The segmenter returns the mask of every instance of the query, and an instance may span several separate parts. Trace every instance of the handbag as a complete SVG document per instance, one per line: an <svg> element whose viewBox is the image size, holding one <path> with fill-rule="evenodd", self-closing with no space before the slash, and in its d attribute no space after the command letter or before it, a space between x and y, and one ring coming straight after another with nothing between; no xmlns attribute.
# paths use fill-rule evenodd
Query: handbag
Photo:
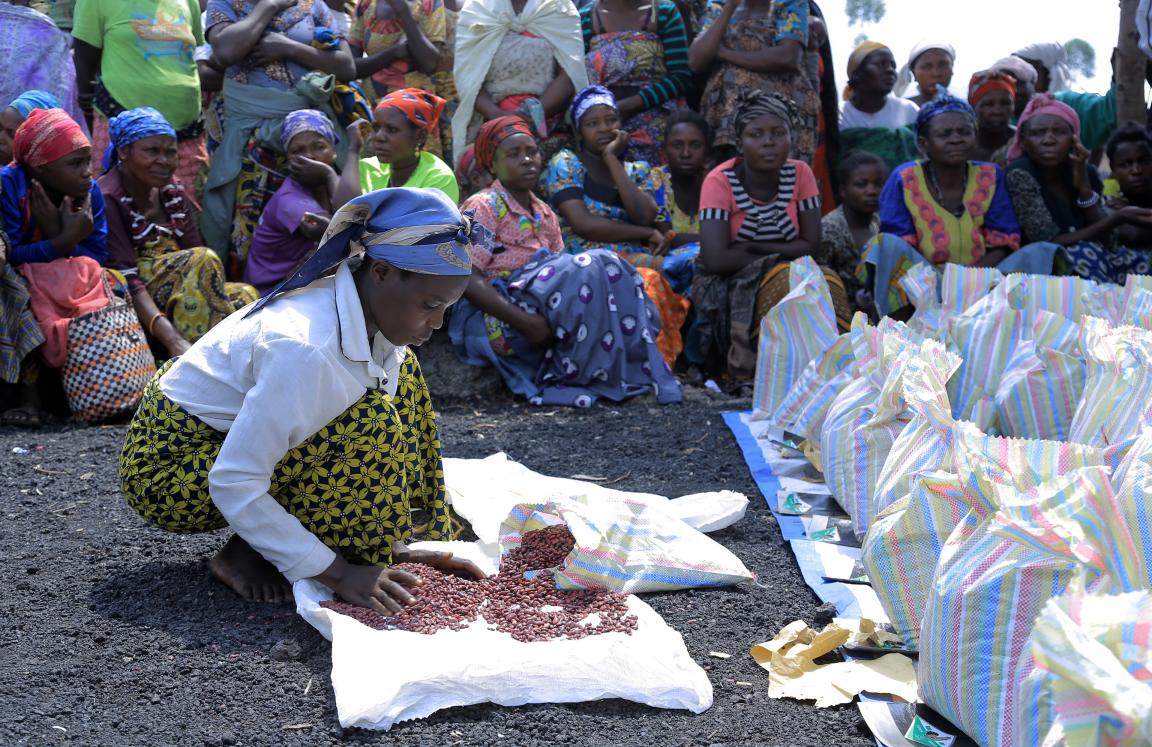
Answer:
<svg viewBox="0 0 1152 747"><path fill-rule="evenodd" d="M67 340L68 350L62 373L63 384L69 408L78 419L90 423L133 413L142 398L144 388L157 371L154 358L131 302L114 295L106 277L101 282L110 301L107 306L72 319L69 323Z"/></svg>

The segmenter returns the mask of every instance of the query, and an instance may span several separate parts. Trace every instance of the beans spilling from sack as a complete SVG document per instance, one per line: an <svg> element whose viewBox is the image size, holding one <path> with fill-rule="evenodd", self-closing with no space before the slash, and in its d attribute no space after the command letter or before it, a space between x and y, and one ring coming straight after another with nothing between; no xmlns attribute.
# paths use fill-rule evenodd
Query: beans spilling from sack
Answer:
<svg viewBox="0 0 1152 747"><path fill-rule="evenodd" d="M385 616L369 609L338 601L324 601L321 606L349 616L374 629L397 629L431 635L442 630L462 630L481 616L489 626L522 642L543 641L559 638L578 639L588 636L612 632L630 633L636 629L637 619L627 611L627 595L604 591L568 591L556 589L553 574L575 544L567 527L560 525L524 533L521 545L504 556L499 574L482 580L467 579L445 574L427 565L403 563L394 567L417 576L424 582L415 595L416 601L395 615Z"/></svg>

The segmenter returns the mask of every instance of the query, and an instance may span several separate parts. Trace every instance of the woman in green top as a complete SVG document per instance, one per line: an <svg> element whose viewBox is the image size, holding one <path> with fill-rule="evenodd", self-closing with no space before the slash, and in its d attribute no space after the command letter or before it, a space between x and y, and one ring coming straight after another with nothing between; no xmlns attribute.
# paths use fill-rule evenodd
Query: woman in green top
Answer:
<svg viewBox="0 0 1152 747"><path fill-rule="evenodd" d="M459 202L459 188L454 172L443 160L423 149L429 134L435 129L446 104L445 100L420 89L402 89L388 94L379 100L374 111L372 146L375 156L363 159L359 157L360 150L359 128L350 128L349 160L343 171L334 199L334 208L363 193L391 187L432 188L441 190L454 202Z"/></svg>

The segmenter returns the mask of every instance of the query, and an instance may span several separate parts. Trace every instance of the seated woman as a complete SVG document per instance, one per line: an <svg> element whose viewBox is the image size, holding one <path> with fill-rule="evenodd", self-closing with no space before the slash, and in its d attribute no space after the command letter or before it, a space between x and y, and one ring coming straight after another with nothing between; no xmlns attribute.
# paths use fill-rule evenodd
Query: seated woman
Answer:
<svg viewBox="0 0 1152 747"><path fill-rule="evenodd" d="M915 45L910 52L907 64L900 70L895 90L897 96L902 96L914 80L919 91L908 99L920 107L946 93L952 79L955 60L955 51L952 45L946 42L923 40Z"/></svg>
<svg viewBox="0 0 1152 747"><path fill-rule="evenodd" d="M471 274L468 253L470 226L446 197L427 190L392 189L358 197L334 215L331 229L317 251L271 295L217 325L185 354L165 365L146 388L143 400L128 429L118 468L127 503L154 526L173 532L199 532L230 527L234 534L208 563L213 576L247 600L281 602L291 598L290 582L312 577L349 602L391 615L418 594L413 576L386 567L393 562L421 562L480 575L473 566L444 555L410 552L399 543L411 538L413 507L428 511L428 539L451 539L450 511L446 501L440 445L430 397L413 350L442 325L447 309L463 294ZM357 266L349 254L366 253Z"/></svg>
<svg viewBox="0 0 1152 747"><path fill-rule="evenodd" d="M1109 199L1108 206L1112 210L1122 212L1131 207L1147 210L1152 209L1152 140L1143 126L1131 123L1116 130L1107 143L1105 150L1119 194ZM1122 245L1142 249L1152 249L1152 231L1148 226L1128 224L1120 227L1118 239Z"/></svg>
<svg viewBox="0 0 1152 747"><path fill-rule="evenodd" d="M788 291L788 260L815 254L820 246L820 203L814 175L806 163L788 158L797 114L794 103L776 94L750 90L739 96L734 125L738 138L738 156L720 164L705 178L700 203L701 252L692 290L693 305L697 313L706 372L714 376L726 376L733 389L748 384L753 377L757 352L755 341L760 320Z"/></svg>
<svg viewBox="0 0 1152 747"><path fill-rule="evenodd" d="M372 145L375 156L364 159L360 158L360 128L356 122L349 128L348 158L336 190L335 207L362 193L391 187L430 188L442 190L455 204L459 199L459 187L454 172L442 159L423 149L430 133L435 130L446 102L435 95L416 89L404 89L384 95L375 106Z"/></svg>
<svg viewBox="0 0 1152 747"><path fill-rule="evenodd" d="M620 156L628 140L628 133L620 128L620 118L614 96L603 86L591 86L577 94L571 108L571 120L578 131L579 151L561 150L549 163L544 190L563 220L566 251L574 254L598 248L612 250L633 265L652 272L643 272L647 292L661 311L662 327L661 346L670 365L682 349L679 330L687 314L688 302L674 293L664 272L669 243L667 235L668 221L659 177L647 163L623 161Z"/></svg>
<svg viewBox="0 0 1152 747"><path fill-rule="evenodd" d="M545 161L570 140L563 122L571 96L588 85L579 15L574 5L566 0L474 0L463 5L458 24L453 72L460 101L452 120L453 142L458 144L456 153L458 162L465 143L472 141L481 123L517 111L530 116L534 121Z"/></svg>
<svg viewBox="0 0 1152 747"><path fill-rule="evenodd" d="M467 364L495 366L511 390L535 403L589 406L601 397L616 401L654 390L659 402L680 401L680 388L655 345L660 322L654 304L644 295L640 274L607 249L594 249L578 255L565 254L558 218L533 192L543 163L530 125L515 115L487 121L476 136L476 156L480 166L498 176L490 186L466 200L461 208L495 235L491 246L473 245L473 277L462 301L451 316L450 332L458 353Z"/></svg>
<svg viewBox="0 0 1152 747"><path fill-rule="evenodd" d="M625 160L647 161L652 167L662 163L663 153L660 140L666 129L669 115L688 107L684 99L691 79L687 53L688 46L684 20L675 3L668 0L593 0L581 8L580 18L585 50L589 84L606 86L616 98L623 129L630 134L622 156Z"/></svg>
<svg viewBox="0 0 1152 747"><path fill-rule="evenodd" d="M711 130L702 116L690 110L685 110L671 116L664 137L665 164L660 170L665 192L664 200L670 220L673 234L670 240L670 256L665 259L664 272L671 274L668 267L671 256L694 256L698 254L699 234L699 201L704 179L710 169L711 147ZM675 250L694 245L698 248L690 255L677 255Z"/></svg>
<svg viewBox="0 0 1152 747"><path fill-rule="evenodd" d="M299 110L286 116L281 131L281 142L293 171L268 203L254 234L245 269L245 281L253 285L261 295L266 295L293 270L306 255L314 251L328 224L332 211L332 199L339 177L331 167L335 160L336 135L332 123L324 113L317 110Z"/></svg>
<svg viewBox="0 0 1152 747"><path fill-rule="evenodd" d="M865 41L851 53L847 66L848 82L844 91L844 102L839 121L840 155L842 159L860 150L881 157L890 169L916 157L916 143L910 126L914 124L919 107L911 101L893 95L892 91L897 78L895 58L888 47L877 42Z"/></svg>
<svg viewBox="0 0 1152 747"><path fill-rule="evenodd" d="M1124 226L1147 227L1152 224L1146 210L1135 208L1110 212L1102 201L1102 180L1089 162L1091 154L1079 141L1079 120L1074 110L1046 92L1034 96L1019 119L1016 136L1008 154L1007 186L1026 241L1051 242L1062 247L1072 273L1094 281L1124 283L1127 274L1148 274L1150 267L1148 253L1117 245L1115 230Z"/></svg>
<svg viewBox="0 0 1152 747"><path fill-rule="evenodd" d="M40 90L31 90L23 93L0 110L0 165L6 165L12 161L12 143L16 131L34 109L64 109L63 105L57 97L48 92Z"/></svg>
<svg viewBox="0 0 1152 747"><path fill-rule="evenodd" d="M155 108L144 107L123 112L108 121L110 143L104 157L105 174L97 181L107 207L109 266L122 272L128 279L128 286L143 329L172 356L182 355L202 335L237 309L258 298L253 288L244 284L225 282L224 268L219 255L204 246L184 185L174 180L178 153L175 130Z"/></svg>
<svg viewBox="0 0 1152 747"><path fill-rule="evenodd" d="M858 281L857 272L865 248L878 233L880 224L879 213L880 197L888 176L888 170L883 160L875 155L861 151L842 159L838 172L840 206L822 218L819 261L837 274L844 286L852 309L870 311L873 305L871 297Z"/></svg>
<svg viewBox="0 0 1152 747"><path fill-rule="evenodd" d="M100 191L91 178L90 143L78 124L63 109L35 109L15 132L12 163L0 170L0 224L7 233L9 246L5 264L18 270L27 288L28 302L41 330L44 343L37 356L21 357L19 406L7 414L7 422L32 427L40 425L40 405L35 385L39 363L57 370L64 365L67 353L67 329L69 318L104 306L108 301L103 289L103 265L108 258L105 204ZM5 299L9 324L19 324L27 318L10 308L22 295L17 288L13 300ZM17 365L11 359L6 366Z"/></svg>
<svg viewBox="0 0 1152 747"><path fill-rule="evenodd" d="M974 73L970 81L967 101L977 114L977 139L969 159L995 162L999 165L1006 164L1006 149L1016 133L1012 124L1015 108L1016 81L1010 74L989 70Z"/></svg>
<svg viewBox="0 0 1152 747"><path fill-rule="evenodd" d="M938 267L950 262L968 266L997 267L1004 272L1050 273L1057 247L1050 244L1021 248L1019 227L1002 171L995 164L967 160L976 138L976 114L964 99L943 95L922 106L916 124L918 144L925 158L901 166L889 176L880 199L881 232L867 250L861 280L872 294L878 314L897 316L911 312L899 281L914 264L930 263Z"/></svg>

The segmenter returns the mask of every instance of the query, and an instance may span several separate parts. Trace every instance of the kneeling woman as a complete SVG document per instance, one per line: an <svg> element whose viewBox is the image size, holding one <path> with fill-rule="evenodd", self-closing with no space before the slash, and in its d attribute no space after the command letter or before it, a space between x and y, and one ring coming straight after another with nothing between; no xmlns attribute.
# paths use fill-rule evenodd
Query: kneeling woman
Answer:
<svg viewBox="0 0 1152 747"><path fill-rule="evenodd" d="M248 600L279 601L289 597L288 582L313 577L350 602L390 613L409 600L414 577L382 566L407 559L460 568L462 564L444 556L393 550L392 544L412 535L412 506L428 510L428 539L450 539L450 515L445 499L440 447L430 398L411 345L420 345L442 324L447 308L462 295L470 277L469 226L451 201L433 190L391 189L358 197L336 213L318 250L268 298L227 318L178 359L164 366L150 385L129 428L119 464L126 501L152 524L173 532L197 532L229 527L236 533L209 563L213 575ZM354 270L348 252L363 247L367 255ZM335 265L335 276L320 277Z"/></svg>
<svg viewBox="0 0 1152 747"><path fill-rule="evenodd" d="M607 249L593 249L577 255L563 254L563 241L556 214L532 193L541 169L541 156L530 126L520 117L506 116L485 122L477 136L475 150L478 165L498 176L490 186L467 199L462 208L473 212L475 221L495 234L491 247L473 245L473 276L463 300L453 312L450 331L460 357L472 365L494 365L511 390L537 404L591 405L599 396L617 401L654 390L660 402L680 401L681 391L655 344L660 319L643 289L643 280L637 271Z"/></svg>
<svg viewBox="0 0 1152 747"><path fill-rule="evenodd" d="M145 330L173 356L180 355L217 323L259 296L249 284L225 282L224 266L218 255L203 245L194 210L182 184L173 180L178 166L176 131L156 109L144 107L123 112L108 121L110 143L103 159L104 174L97 182L105 199L108 228L109 266L126 274L134 305Z"/></svg>

